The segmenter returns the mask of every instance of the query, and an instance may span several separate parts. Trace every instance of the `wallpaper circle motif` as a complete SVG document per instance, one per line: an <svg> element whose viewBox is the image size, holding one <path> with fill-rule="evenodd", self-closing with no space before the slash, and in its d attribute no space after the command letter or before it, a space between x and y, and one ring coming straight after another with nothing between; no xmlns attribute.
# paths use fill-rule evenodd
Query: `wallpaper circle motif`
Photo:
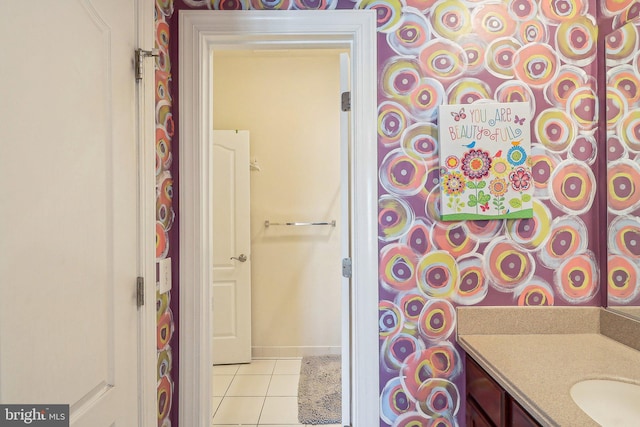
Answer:
<svg viewBox="0 0 640 427"><path fill-rule="evenodd" d="M387 44L378 46L382 66L378 113L381 126L379 131L381 214L391 205L401 207L401 218L411 218L417 226L413 234L411 223L392 235L383 231L380 236L381 258L387 266L387 249L399 243L415 255L415 288L394 289L381 279L381 300L398 302L405 294L420 295L420 308L439 307L430 318L423 311L416 328L405 325L402 334L412 334L424 347L413 344L417 353L403 360L399 377L391 371L383 374L381 408L386 425L423 425L441 415L450 418L455 411L455 393L447 393L434 401L430 392L434 375L423 354L433 348L435 340L454 341L437 335L441 331L446 337L447 310L435 303L445 301L452 305L503 304L540 306L594 303L599 290L599 271L590 243L596 188L598 97L595 90L596 12L581 0L553 1L510 0L501 3L486 1L437 1L425 14L428 26L412 33L423 38L423 44L407 47L393 31L425 23L413 8L405 7L394 30L379 24L378 32L386 35ZM439 104L466 104L488 101L528 103L533 114L531 154L525 159L531 166L534 190L534 218L525 220L441 222L439 191L455 191L455 182L431 183L438 175L439 140L435 110L420 104L421 98ZM389 182L389 159L398 155L397 150L426 161L426 177L414 177L426 192L412 188L413 195L405 195ZM636 94L635 71L609 77L622 93L620 107L627 124L619 152L636 149L635 116L627 106L626 90ZM437 81L442 86L420 98L412 96L425 78ZM618 184L619 211L636 202L627 201L622 184ZM619 44L620 56L629 55L628 41L610 40ZM402 406L389 398L391 391L406 398ZM463 379L455 375L446 377L456 389ZM422 246L408 244L418 235ZM440 322L441 330L424 319ZM384 357L387 346L383 344L380 355ZM391 110L396 112L393 120L389 120ZM423 394L415 398L421 385Z"/></svg>
<svg viewBox="0 0 640 427"><path fill-rule="evenodd" d="M640 293L640 288L636 285L640 277L639 267L633 258L627 257L623 255L619 255L611 254L608 259L608 298L616 304L625 304L630 302L637 298Z"/></svg>
<svg viewBox="0 0 640 427"><path fill-rule="evenodd" d="M601 13L617 25L640 15L640 6L633 1L539 0L325 0L182 0L187 7L206 9L365 9L375 11L379 68L377 138L379 165L378 233L380 253L379 275L380 401L381 426L464 426L460 408L463 364L453 333L456 305L596 305L599 292L599 269L595 258L592 234L597 227L592 211L597 206L596 187L598 148L598 112L595 16ZM440 220L440 191L438 106L444 104L469 104L482 101L527 102L533 115L530 161L534 190L534 216L533 220L446 222ZM618 127L611 122L606 154L610 160L610 212L623 217L611 224L610 243L614 250L610 292L621 300L635 298L639 291L628 284L637 275L639 266L631 261L638 230L631 215L640 203L629 189L640 171L632 158L640 151L640 119L637 110L640 94L640 61L637 28L626 28L621 36L606 38L607 46L625 66L609 73L610 110L619 114ZM168 162L165 137L159 132L157 165ZM161 232L172 219L163 213L159 217L159 248L164 252L166 236ZM167 134L173 132L170 117L158 112ZM161 100L168 91L159 86L158 93ZM165 213L166 200L158 204Z"/></svg>
<svg viewBox="0 0 640 427"><path fill-rule="evenodd" d="M556 271L555 278L555 283L558 288L560 297L567 301L575 304L587 301L593 298L598 289L598 284L599 280L597 263L594 255L589 250L585 254L577 255L569 258L564 261Z"/></svg>
<svg viewBox="0 0 640 427"><path fill-rule="evenodd" d="M464 305L473 305L479 303L487 296L488 290L488 281L484 273L483 266L483 258L477 255L472 255L465 257L458 258L458 264L460 271L460 276L459 285L451 297L451 301L457 304Z"/></svg>
<svg viewBox="0 0 640 427"><path fill-rule="evenodd" d="M545 280L535 277L528 282L514 289L514 294L517 299L518 305L523 306L553 306L555 302L554 292L552 288Z"/></svg>

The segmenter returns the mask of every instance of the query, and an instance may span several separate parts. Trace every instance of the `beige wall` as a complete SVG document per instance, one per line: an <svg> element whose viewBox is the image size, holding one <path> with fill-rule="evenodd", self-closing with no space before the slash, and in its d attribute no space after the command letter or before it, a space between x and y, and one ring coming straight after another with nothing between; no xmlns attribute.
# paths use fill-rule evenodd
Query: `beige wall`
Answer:
<svg viewBox="0 0 640 427"><path fill-rule="evenodd" d="M256 160L262 171L251 171L252 346L254 356L296 356L340 351L340 262L339 79L339 57L337 52L313 53L278 52L274 53L245 51L233 53L218 53L214 59L214 129L245 129L250 131L251 159ZM307 221L321 221L337 219L337 227L265 227L264 222Z"/></svg>

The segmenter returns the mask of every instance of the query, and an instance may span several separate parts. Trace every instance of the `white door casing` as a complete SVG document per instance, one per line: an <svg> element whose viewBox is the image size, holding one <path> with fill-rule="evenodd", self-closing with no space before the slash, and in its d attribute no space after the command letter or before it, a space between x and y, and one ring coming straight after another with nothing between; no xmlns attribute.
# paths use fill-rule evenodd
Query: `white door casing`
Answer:
<svg viewBox="0 0 640 427"><path fill-rule="evenodd" d="M275 14L269 11L179 11L179 48L181 108L180 135L181 212L180 221L180 277L181 347L180 370L180 425L207 426L211 418L211 350L208 342L210 335L210 272L207 266L211 257L212 228L209 222L211 203L211 134L213 66L213 50L248 48L253 49L330 48L349 49L351 53L350 72L352 87L352 135L349 162L352 177L350 199L353 214L349 226L352 236L353 273L351 295L351 322L353 334L351 341L352 364L350 372L352 405L351 418L353 427L366 427L379 424L378 292L377 209L377 176L375 14L374 10L333 10L329 11L281 11Z"/></svg>
<svg viewBox="0 0 640 427"><path fill-rule="evenodd" d="M0 177L5 184L0 190L4 210L0 218L0 402L4 404L69 404L71 426L115 426L152 425L155 421L155 306L152 296L143 308L136 308L136 276L147 277L147 295L155 295L154 262L153 68L150 63L144 77L151 83L136 85L132 66L133 50L139 43L148 48L153 46L153 1L78 0L60 3L4 2L0 5L0 40L3 59L0 68L0 114L3 119L3 133L0 145Z"/></svg>
<svg viewBox="0 0 640 427"><path fill-rule="evenodd" d="M340 122L340 147L341 201L341 224L351 224L351 189L350 162L351 131L350 120L350 111L341 105ZM341 338L342 352L341 367L342 373L351 372L352 357L351 346L352 333L351 316L352 297L351 292L351 279L343 271L341 287ZM351 376L342 374L342 425L351 425ZM341 96L350 91L349 53L340 53L340 90ZM341 231L341 256L344 263L352 258L351 249L352 239L350 227L344 226Z"/></svg>
<svg viewBox="0 0 640 427"><path fill-rule="evenodd" d="M213 130L213 196L212 225L214 237L212 259L212 358L213 364L247 363L251 361L251 259L250 214L249 131Z"/></svg>

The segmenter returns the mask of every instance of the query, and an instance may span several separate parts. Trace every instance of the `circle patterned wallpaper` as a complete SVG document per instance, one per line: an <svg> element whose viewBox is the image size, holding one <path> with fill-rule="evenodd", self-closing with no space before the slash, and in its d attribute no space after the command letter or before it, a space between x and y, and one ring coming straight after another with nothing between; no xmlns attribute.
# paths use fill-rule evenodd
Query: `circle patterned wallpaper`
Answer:
<svg viewBox="0 0 640 427"><path fill-rule="evenodd" d="M600 305L599 234L602 228L598 188L606 181L598 150L602 137L598 80L599 58L598 32L605 33L640 15L640 5L634 1L616 0L181 0L157 0L157 46L161 51L156 73L157 93L158 258L166 257L173 218L171 161L173 130L171 89L174 85L169 50L169 29L176 32L177 24L172 18L176 9L246 10L251 9L374 9L377 22L378 92L377 148L379 163L379 256L380 426L464 426L464 382L462 353L455 343L456 305ZM446 222L440 220L438 105L467 104L484 100L528 103L533 115L531 160L534 190L534 219ZM640 79L637 64L637 31L627 30L630 34L606 41L624 64L607 75L611 96L606 105L619 109L626 132L612 130L608 135L609 170L616 171L607 184L616 188L611 206L639 204L632 177L640 173L635 156L640 145L635 129L640 116L630 109L628 87ZM165 406L159 406L159 426L171 425L165 410L167 401L170 409L174 384L163 367L171 366L171 355L165 351L169 341L160 337L160 328L170 335L173 325L168 302L159 297L159 391ZM612 224L621 253L640 230L637 223L629 224L624 214ZM611 262L635 278L638 274L638 265L623 253Z"/></svg>
<svg viewBox="0 0 640 427"><path fill-rule="evenodd" d="M636 188L640 174L639 156L640 146L640 116L637 109L640 99L640 79L638 45L640 26L636 19L605 35L606 61L606 73L607 157L607 191L608 223L607 236L608 256L607 267L608 299L609 305L640 305L640 286L638 282L638 274L640 267L640 194Z"/></svg>

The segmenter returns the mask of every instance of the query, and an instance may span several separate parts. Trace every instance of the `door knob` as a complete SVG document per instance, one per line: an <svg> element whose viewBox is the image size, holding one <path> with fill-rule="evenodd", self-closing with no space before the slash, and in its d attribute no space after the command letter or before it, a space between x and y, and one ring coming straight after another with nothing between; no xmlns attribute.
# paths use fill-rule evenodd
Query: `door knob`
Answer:
<svg viewBox="0 0 640 427"><path fill-rule="evenodd" d="M247 261L248 258L247 257L245 254L241 254L237 257L232 257L229 259L234 259L240 261L240 262L244 262Z"/></svg>

